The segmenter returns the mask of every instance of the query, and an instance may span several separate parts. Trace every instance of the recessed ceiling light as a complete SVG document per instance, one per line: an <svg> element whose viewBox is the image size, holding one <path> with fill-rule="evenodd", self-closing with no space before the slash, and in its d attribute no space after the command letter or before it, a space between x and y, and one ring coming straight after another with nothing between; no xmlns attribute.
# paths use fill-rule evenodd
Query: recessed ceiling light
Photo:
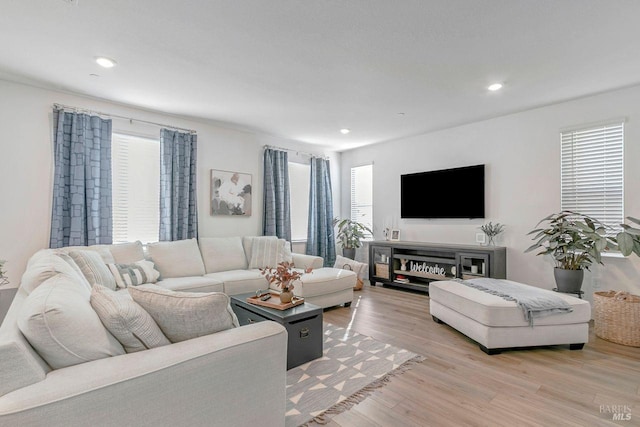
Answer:
<svg viewBox="0 0 640 427"><path fill-rule="evenodd" d="M114 67L117 63L116 61L110 58L104 57L95 57L96 63L105 68L110 68Z"/></svg>
<svg viewBox="0 0 640 427"><path fill-rule="evenodd" d="M492 91L496 91L501 89L503 86L503 84L501 83L495 83L488 86L488 90Z"/></svg>
<svg viewBox="0 0 640 427"><path fill-rule="evenodd" d="M350 129L344 128L343 128L339 130L341 131L340 132L345 135L349 133L350 133Z"/></svg>

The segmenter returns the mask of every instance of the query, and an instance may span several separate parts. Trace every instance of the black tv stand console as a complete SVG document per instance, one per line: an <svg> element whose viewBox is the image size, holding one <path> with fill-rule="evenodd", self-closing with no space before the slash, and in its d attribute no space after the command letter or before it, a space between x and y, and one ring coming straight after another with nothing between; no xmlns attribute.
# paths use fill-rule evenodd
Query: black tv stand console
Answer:
<svg viewBox="0 0 640 427"><path fill-rule="evenodd" d="M506 247L417 242L387 241L371 241L369 245L369 278L372 285L377 283L409 289L428 292L429 283L434 280L449 280L453 278L471 279L481 277L506 278Z"/></svg>

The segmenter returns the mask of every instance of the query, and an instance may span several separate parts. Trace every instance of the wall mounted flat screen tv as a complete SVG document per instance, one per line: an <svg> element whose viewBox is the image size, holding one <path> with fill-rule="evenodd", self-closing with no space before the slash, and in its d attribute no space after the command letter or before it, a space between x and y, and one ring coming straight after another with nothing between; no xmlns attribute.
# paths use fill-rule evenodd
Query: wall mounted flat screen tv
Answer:
<svg viewBox="0 0 640 427"><path fill-rule="evenodd" d="M431 219L462 218L485 218L485 164L465 167L422 172L401 175L401 218L427 218Z"/></svg>

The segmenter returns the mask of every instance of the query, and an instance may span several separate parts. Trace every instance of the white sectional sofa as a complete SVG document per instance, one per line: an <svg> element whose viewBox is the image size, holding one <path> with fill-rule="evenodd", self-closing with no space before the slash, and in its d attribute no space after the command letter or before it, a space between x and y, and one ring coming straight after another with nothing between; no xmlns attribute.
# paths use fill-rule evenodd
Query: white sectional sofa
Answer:
<svg viewBox="0 0 640 427"><path fill-rule="evenodd" d="M56 288L60 282L76 293L83 306L69 306L64 299L52 311L68 310L76 322L69 327L83 326L83 310L89 305L87 282L81 271L65 255L77 250L98 252L106 264L131 264L146 258L152 260L160 274L160 280L150 286L192 293L223 292L230 295L267 288L267 282L255 266L254 243L263 244L271 237L232 237L155 243L145 246L138 242L115 245L105 245L38 251L30 260L15 298L0 329L0 426L149 426L172 425L207 426L284 425L287 340L286 329L274 322L261 322L131 353L118 352L56 369L52 368L21 331L30 294ZM299 295L324 307L351 303L356 277L351 271L322 267L322 258L284 252L284 258L290 257L298 268L314 268L295 289ZM69 345L67 351L80 359L86 356ZM97 334L115 341L105 328ZM72 345L82 349L84 342L79 338Z"/></svg>

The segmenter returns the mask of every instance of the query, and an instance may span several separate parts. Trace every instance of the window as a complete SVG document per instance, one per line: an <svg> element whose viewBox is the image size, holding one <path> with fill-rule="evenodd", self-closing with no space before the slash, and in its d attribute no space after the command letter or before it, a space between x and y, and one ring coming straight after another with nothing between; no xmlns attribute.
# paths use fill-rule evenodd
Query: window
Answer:
<svg viewBox="0 0 640 427"><path fill-rule="evenodd" d="M309 207L310 177L310 165L292 162L288 162L289 182L290 182L291 236L292 241L305 241L307 238Z"/></svg>
<svg viewBox="0 0 640 427"><path fill-rule="evenodd" d="M351 208L350 219L364 224L371 229L373 229L373 215L372 196L373 190L372 181L373 165L365 165L351 168ZM369 234L366 238L373 238Z"/></svg>
<svg viewBox="0 0 640 427"><path fill-rule="evenodd" d="M159 200L160 166L160 148L158 140L113 133L112 140L113 238L114 243L135 241L140 239L143 243L159 241Z"/></svg>
<svg viewBox="0 0 640 427"><path fill-rule="evenodd" d="M584 129L561 132L561 204L562 210L572 210L592 217L613 228L607 233L613 235L621 229L619 225L624 221L623 151L624 123L615 123Z"/></svg>

